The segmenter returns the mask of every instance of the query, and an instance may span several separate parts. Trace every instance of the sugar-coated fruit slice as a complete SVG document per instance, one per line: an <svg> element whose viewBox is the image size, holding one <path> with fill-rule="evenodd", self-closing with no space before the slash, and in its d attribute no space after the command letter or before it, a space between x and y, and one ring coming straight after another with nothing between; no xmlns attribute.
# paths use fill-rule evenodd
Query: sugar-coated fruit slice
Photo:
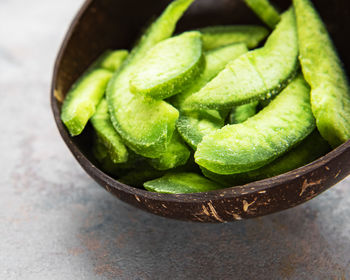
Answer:
<svg viewBox="0 0 350 280"><path fill-rule="evenodd" d="M205 53L205 57L206 63L205 68L203 72L199 78L187 89L181 93L173 97L173 102L177 108L181 111L186 109L183 105L186 99L190 97L193 94L197 92L205 86L219 73L223 70L228 63L236 59L243 54L248 52L246 45L242 43L233 44L216 49Z"/></svg>
<svg viewBox="0 0 350 280"><path fill-rule="evenodd" d="M340 60L327 30L320 17L309 0L294 0L298 31L300 55L300 60L304 77L311 87L311 99L312 109L316 119L318 129L323 137L335 148L350 139L350 89L348 81Z"/></svg>
<svg viewBox="0 0 350 280"><path fill-rule="evenodd" d="M114 72L119 69L127 57L129 53L127 50L106 50L101 56L93 65L93 67L97 68L101 68Z"/></svg>
<svg viewBox="0 0 350 280"><path fill-rule="evenodd" d="M165 173L167 171L163 171L157 170L149 166L145 166L142 168L137 168L128 172L124 175L119 178L119 181L130 186L141 188L143 188L143 184L148 181L156 179L162 177Z"/></svg>
<svg viewBox="0 0 350 280"><path fill-rule="evenodd" d="M130 89L135 94L142 94L157 99L164 99L177 94L186 89L202 72L205 65L205 61L202 49L201 33L196 31L190 31L163 41L154 46L147 54L145 58L139 63L138 68L134 73L130 83Z"/></svg>
<svg viewBox="0 0 350 280"><path fill-rule="evenodd" d="M160 178L150 181L144 183L144 186L148 191L161 193L176 194L195 193L211 191L220 189L224 188L219 184L211 181L195 173L169 173Z"/></svg>
<svg viewBox="0 0 350 280"><path fill-rule="evenodd" d="M63 104L61 118L72 136L77 136L83 131L88 121L93 115L105 92L108 82L112 76L112 73L118 69L127 57L129 51L121 50L114 51L108 50L101 55L88 69L73 86L67 95Z"/></svg>
<svg viewBox="0 0 350 280"><path fill-rule="evenodd" d="M227 26L211 26L200 29L199 30L202 34L203 47L205 51L207 51L215 49L232 44L239 43L243 43L250 49L256 48L262 40L266 38L269 32L265 27L253 25L229 25Z"/></svg>
<svg viewBox="0 0 350 280"><path fill-rule="evenodd" d="M195 150L204 136L224 126L224 122L227 114L220 114L223 113L215 110L206 110L198 112L188 112L184 111L182 105L189 96L199 90L217 75L230 61L235 59L249 50L247 48L243 43L230 45L207 52L205 56L206 58L206 65L204 71L200 77L195 81L191 87L182 93L174 97L174 105L182 111L177 122L177 129L185 141Z"/></svg>
<svg viewBox="0 0 350 280"><path fill-rule="evenodd" d="M179 114L175 108L166 102L145 97L139 94L132 94L130 90L130 78L134 72L138 69L139 62L143 59L151 48L161 41L170 37L173 33L177 22L193 1L194 0L177 0L172 2L158 19L147 29L137 45L133 49L120 70L115 73L109 84L107 91L107 98L111 119L114 126L123 139L127 146L137 153L145 157L152 158L160 157L168 145L172 137Z"/></svg>
<svg viewBox="0 0 350 280"><path fill-rule="evenodd" d="M64 101L62 108L61 118L72 137L81 134L89 120L94 114L99 103L104 95L108 83L112 76L112 72L104 69L94 69L96 70L89 71L78 80L69 91Z"/></svg>
<svg viewBox="0 0 350 280"><path fill-rule="evenodd" d="M251 103L235 107L231 112L229 118L229 123L232 124L237 124L242 123L251 117L253 117L257 112L257 108L259 104L260 103L256 101Z"/></svg>
<svg viewBox="0 0 350 280"><path fill-rule="evenodd" d="M291 149L305 139L315 129L315 120L311 111L310 98L310 88L300 74L292 83L265 108L256 115L245 122L241 124L229 125L216 132L204 137L202 142L198 146L195 156L196 162L201 166L215 173L226 175L245 172L257 169L271 162Z"/></svg>
<svg viewBox="0 0 350 280"><path fill-rule="evenodd" d="M95 135L93 142L92 149L92 153L97 161L100 168L105 172L117 178L122 175L129 171L142 166L147 166L144 158L141 157L129 150L128 153L128 161L121 163L116 163L111 160L110 154L104 143L101 140L101 138Z"/></svg>
<svg viewBox="0 0 350 280"><path fill-rule="evenodd" d="M270 0L245 0L246 3L262 21L272 29L274 29L277 24L279 23L280 19L280 15L278 11L275 8L269 1Z"/></svg>
<svg viewBox="0 0 350 280"><path fill-rule="evenodd" d="M147 161L141 163L133 169L124 173L118 180L123 183L131 186L143 188L144 182L153 180L161 177L171 171L164 171L158 170L149 165ZM183 165L171 170L172 173L176 172L177 173L182 173L186 172L195 173L200 173L200 169L196 163L195 165L193 154L191 156L185 165Z"/></svg>
<svg viewBox="0 0 350 280"><path fill-rule="evenodd" d="M216 131L224 126L224 119L219 117L221 115L215 114L218 116L211 116L207 113L211 112L209 111L205 114L198 112L182 112L177 123L177 129L180 134L185 141L196 151L198 145L202 140L204 136ZM215 110L213 113L217 113Z"/></svg>
<svg viewBox="0 0 350 280"><path fill-rule="evenodd" d="M218 74L214 79L198 92L194 94L186 100L186 107L194 109L219 109L228 108L249 103L255 101L268 98L279 93L291 80L295 75L299 67L298 56L298 42L294 9L290 9L282 15L282 19L268 39L264 47L247 53L241 56L227 65L225 69Z"/></svg>
<svg viewBox="0 0 350 280"><path fill-rule="evenodd" d="M96 135L107 149L110 159L115 163L122 163L127 162L128 158L128 151L121 138L114 128L111 122L108 110L108 105L106 100L102 98L102 100L98 106L96 112L91 119L92 125L96 133Z"/></svg>
<svg viewBox="0 0 350 280"><path fill-rule="evenodd" d="M310 163L326 154L331 148L326 140L322 138L317 130L316 130L296 147L284 155L267 165L256 170L232 175L218 175L203 168L202 171L205 176L227 187L242 185L255 181L276 176L298 168Z"/></svg>
<svg viewBox="0 0 350 280"><path fill-rule="evenodd" d="M153 167L158 170L167 170L175 168L186 164L190 156L190 151L186 144L185 144L180 136L177 131L175 131L171 140L167 148L162 155L158 158L149 160L149 164Z"/></svg>

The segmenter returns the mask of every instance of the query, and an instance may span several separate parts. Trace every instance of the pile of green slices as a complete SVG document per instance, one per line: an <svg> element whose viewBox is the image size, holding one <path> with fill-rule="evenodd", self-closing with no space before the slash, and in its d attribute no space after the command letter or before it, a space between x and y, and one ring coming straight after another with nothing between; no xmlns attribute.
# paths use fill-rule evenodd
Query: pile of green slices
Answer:
<svg viewBox="0 0 350 280"><path fill-rule="evenodd" d="M309 0L294 0L291 8L281 14L266 0L246 0L246 2L271 30L260 26L213 26L172 36L177 22L194 0L174 0L159 18L146 30L136 46L129 52L125 50L108 51L99 58L72 87L63 104L61 118L72 136L80 135L90 120L95 133L92 151L101 168L123 183L160 193L196 193L244 184L288 172L311 162L350 139L350 92L347 78L329 35L322 21Z"/></svg>

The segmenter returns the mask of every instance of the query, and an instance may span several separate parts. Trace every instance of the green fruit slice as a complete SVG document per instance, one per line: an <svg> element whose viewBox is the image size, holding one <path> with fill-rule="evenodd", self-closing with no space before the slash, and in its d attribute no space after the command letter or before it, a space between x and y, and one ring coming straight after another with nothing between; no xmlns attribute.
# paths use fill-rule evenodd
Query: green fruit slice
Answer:
<svg viewBox="0 0 350 280"><path fill-rule="evenodd" d="M321 157L331 150L327 141L321 137L318 131L314 131L311 135L306 138L303 142L289 152L264 167L248 172L230 175L219 175L204 169L202 171L204 175L210 179L220 183L226 187L230 187L234 186L243 185L251 182L273 177L285 173L303 166Z"/></svg>
<svg viewBox="0 0 350 280"><path fill-rule="evenodd" d="M155 169L146 162L148 164L142 163L137 166L133 170L129 171L119 178L119 181L134 187L139 187L143 188L144 182L156 179L161 177L170 171L162 171ZM195 164L193 154L189 159L186 164L176 168L171 171L172 173L174 172L178 173L191 172L191 173L195 172L199 173L200 171L199 167Z"/></svg>
<svg viewBox="0 0 350 280"><path fill-rule="evenodd" d="M117 163L113 162L110 156L110 152L109 152L101 138L95 135L92 148L92 153L97 161L100 168L105 172L115 177L116 178L120 177L124 173L146 164L144 159L131 151L128 151L128 161L121 163Z"/></svg>
<svg viewBox="0 0 350 280"><path fill-rule="evenodd" d="M290 9L282 15L282 19L267 41L263 48L249 52L228 64L225 69L221 72L210 82L198 92L194 94L186 100L186 107L194 109L217 109L230 108L241 105L268 98L279 93L290 81L294 76L299 66L298 57L298 42L294 10Z"/></svg>
<svg viewBox="0 0 350 280"><path fill-rule="evenodd" d="M243 43L230 45L210 51L206 52L205 55L206 65L204 70L200 77L194 82L192 86L177 96L173 97L173 102L177 108L182 111L186 109L184 106L185 100L193 94L197 92L205 86L223 70L229 62L234 60L248 51L247 47Z"/></svg>
<svg viewBox="0 0 350 280"><path fill-rule="evenodd" d="M245 122L241 124L231 125L226 126L220 130L205 137L199 145L195 154L195 160L201 166L215 173L226 175L245 172L257 169L271 162L298 144L310 134L315 129L315 121L311 109L309 91L308 85L300 75L278 96L265 108L256 115Z"/></svg>
<svg viewBox="0 0 350 280"><path fill-rule="evenodd" d="M160 178L150 181L144 183L144 186L148 191L161 193L176 194L194 193L205 192L215 190L222 189L223 187L217 183L215 183L197 174L193 173L169 173Z"/></svg>
<svg viewBox="0 0 350 280"><path fill-rule="evenodd" d="M165 171L163 171L157 170L151 167L144 166L142 169L139 168L131 171L127 173L119 178L119 181L130 186L141 188L143 188L143 184L148 181L156 179L162 177L165 173Z"/></svg>
<svg viewBox="0 0 350 280"><path fill-rule="evenodd" d="M311 99L312 109L316 119L318 129L323 137L335 148L350 139L350 90L348 81L346 75L332 41L320 17L310 1L306 0L294 0L295 11L296 13L299 39L300 59L303 72L306 80L311 85Z"/></svg>
<svg viewBox="0 0 350 280"><path fill-rule="evenodd" d="M222 116L218 111L213 110L209 110L198 112L186 112L181 109L183 109L182 105L188 97L199 90L217 75L220 71L224 69L228 62L235 59L248 51L247 47L243 44L233 44L210 51L206 53L206 66L204 71L200 77L189 89L178 95L174 99L174 104L182 111L177 124L177 128L180 134L187 143L196 151L197 146L201 141L204 136L224 126L224 121L226 117L226 113Z"/></svg>
<svg viewBox="0 0 350 280"><path fill-rule="evenodd" d="M95 70L89 71L76 82L68 93L65 99L62 107L61 118L63 122L72 136L76 136L81 134L90 118L93 116L99 103L104 95L108 82L112 76L112 72L102 69L97 69Z"/></svg>
<svg viewBox="0 0 350 280"><path fill-rule="evenodd" d="M188 87L201 73L205 67L205 62L202 50L202 46L201 33L193 31L184 33L178 36L165 40L159 43L150 50L145 58L139 63L138 68L134 74L130 84L131 91L136 94L142 94L157 99L164 99L177 94Z"/></svg>
<svg viewBox="0 0 350 280"><path fill-rule="evenodd" d="M175 131L171 140L166 150L161 157L154 159L149 159L149 164L153 167L158 170L167 170L181 166L186 164L190 156L190 152L188 148L180 136L177 131Z"/></svg>
<svg viewBox="0 0 350 280"><path fill-rule="evenodd" d="M92 117L95 112L97 107L105 93L106 88L109 81L112 76L112 72L116 71L127 57L129 51L123 50L118 50L116 51L107 51L98 58L72 87L65 98L62 109L61 118L72 136L76 136L81 134L90 118Z"/></svg>
<svg viewBox="0 0 350 280"><path fill-rule="evenodd" d="M179 19L193 1L194 0L178 0L171 3L161 16L150 26L130 54L120 70L115 73L109 84L107 91L107 100L112 121L115 128L128 146L130 148L137 153L145 157L154 158L160 157L166 148L172 137L179 114L177 110L169 104L163 101L146 98L139 94L135 95L131 93L129 86L131 76L138 68L139 63L146 55L149 50L159 42L168 38L171 36Z"/></svg>
<svg viewBox="0 0 350 280"><path fill-rule="evenodd" d="M204 136L216 131L224 126L224 119L220 118L211 117L207 114L202 114L199 112L182 112L177 123L177 129L180 134L185 141L196 151L198 145L202 140Z"/></svg>
<svg viewBox="0 0 350 280"><path fill-rule="evenodd" d="M255 101L255 102L239 106L234 108L231 112L229 118L229 123L232 124L237 124L242 123L249 119L249 118L254 116L257 112L257 108L259 104L259 102Z"/></svg>
<svg viewBox="0 0 350 280"><path fill-rule="evenodd" d="M118 70L121 66L127 57L129 53L127 50L116 50L114 51L110 50L106 50L101 56L93 65L92 67L97 68L101 68L114 72Z"/></svg>
<svg viewBox="0 0 350 280"><path fill-rule="evenodd" d="M96 112L91 119L92 125L96 133L98 138L100 138L100 142L105 146L108 152L110 159L115 163L125 163L128 159L128 152L121 138L114 128L111 122L109 115L107 101L103 98L98 107Z"/></svg>
<svg viewBox="0 0 350 280"><path fill-rule="evenodd" d="M245 0L246 3L262 21L272 29L274 29L277 24L279 23L280 19L280 14L268 0Z"/></svg>
<svg viewBox="0 0 350 280"><path fill-rule="evenodd" d="M267 29L261 26L250 25L233 25L231 26L212 26L200 29L199 30L202 34L203 47L205 51L216 49L221 47L236 43L243 43L250 49L256 48L262 40L266 38L269 33Z"/></svg>

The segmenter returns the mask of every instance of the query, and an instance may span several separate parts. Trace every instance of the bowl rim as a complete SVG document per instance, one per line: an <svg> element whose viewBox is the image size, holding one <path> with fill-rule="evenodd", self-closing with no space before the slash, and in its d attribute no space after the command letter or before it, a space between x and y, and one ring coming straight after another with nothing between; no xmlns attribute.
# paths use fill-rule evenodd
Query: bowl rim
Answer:
<svg viewBox="0 0 350 280"><path fill-rule="evenodd" d="M199 193L185 194L172 194L156 193L130 186L122 183L105 173L97 167L87 158L73 141L67 130L63 124L60 117L60 111L58 103L61 102L56 94L56 88L58 84L58 72L71 37L83 14L87 11L95 0L86 0L77 13L71 23L60 47L56 58L51 82L50 99L51 107L57 127L61 136L71 152L86 172L96 180L103 183L103 187L110 191L111 187L116 190L130 195L143 197L148 200L155 200L165 202L173 202L185 204L200 203L206 203L209 201L221 200L227 198L232 199L252 195L262 191L266 191L284 183L311 173L328 164L346 151L350 149L350 140L330 152L324 156L306 165L299 168L280 175L249 183L244 185L231 187L213 191Z"/></svg>

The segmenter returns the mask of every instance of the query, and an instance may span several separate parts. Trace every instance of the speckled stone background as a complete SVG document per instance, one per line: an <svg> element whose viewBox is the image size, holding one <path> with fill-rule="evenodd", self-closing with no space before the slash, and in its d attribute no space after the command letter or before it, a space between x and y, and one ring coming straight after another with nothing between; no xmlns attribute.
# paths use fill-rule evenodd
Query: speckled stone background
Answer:
<svg viewBox="0 0 350 280"><path fill-rule="evenodd" d="M52 280L89 279L291 279L350 279L350 179L346 180L320 196L301 206L284 212L253 220L221 225L194 224L169 220L148 214L124 204L99 187L82 171L61 140L55 127L49 105L49 89L54 59L70 21L83 0L0 0L0 114L1 118L0 161L0 279Z"/></svg>

